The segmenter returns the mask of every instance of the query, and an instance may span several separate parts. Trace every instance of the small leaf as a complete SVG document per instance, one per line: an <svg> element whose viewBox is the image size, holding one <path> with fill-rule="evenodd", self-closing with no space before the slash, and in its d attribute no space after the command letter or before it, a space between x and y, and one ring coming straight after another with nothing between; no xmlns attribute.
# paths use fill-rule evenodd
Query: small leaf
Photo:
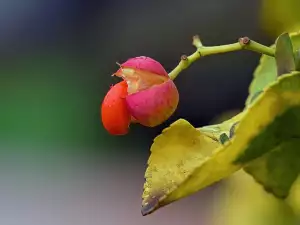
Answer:
<svg viewBox="0 0 300 225"><path fill-rule="evenodd" d="M215 140L221 143L223 143L222 139L221 141L221 136L225 134L227 137L232 138L233 135L236 127L239 122L243 117L245 113L246 112L242 112L238 114L230 119L223 122L219 124L210 125L199 128L198 128L201 132Z"/></svg>
<svg viewBox="0 0 300 225"><path fill-rule="evenodd" d="M239 123L235 130L233 138L222 146L218 143L213 141L200 128L200 132L191 126L187 121L181 120L176 122L168 128L155 140L151 150L151 155L148 162L148 168L145 176L146 180L143 198L144 199L142 212L147 215L162 206L194 193L228 176L243 167L251 166L259 172L251 174L256 178L265 178L260 174L264 171L269 171L272 182L268 179L261 179L261 183L267 187L275 194L282 193L286 193L293 181L294 175L289 175L288 173L294 174L299 173L297 166L290 166L295 164L294 158L298 157L300 153L294 150L299 149L299 145L295 142L287 143L300 137L300 72L293 73L281 76L278 80L267 87L261 96L253 105L237 116ZM271 158L276 154L276 148L282 144L282 149L288 149L281 161L274 162L273 167L267 167L268 170L261 170L255 165L256 159L260 158L262 163L264 157L271 159L265 155L270 154ZM274 165L282 168L282 174L278 174L278 170L274 170ZM221 130L226 126L231 128L225 121ZM293 150L292 151L290 145L298 147ZM291 177L288 179L282 179L282 176ZM181 172L182 168L185 172Z"/></svg>
<svg viewBox="0 0 300 225"><path fill-rule="evenodd" d="M279 76L283 74L290 73L291 71L295 71L295 60L294 56L293 47L290 37L288 33L284 33L277 38L276 43L275 57L277 66L277 75Z"/></svg>

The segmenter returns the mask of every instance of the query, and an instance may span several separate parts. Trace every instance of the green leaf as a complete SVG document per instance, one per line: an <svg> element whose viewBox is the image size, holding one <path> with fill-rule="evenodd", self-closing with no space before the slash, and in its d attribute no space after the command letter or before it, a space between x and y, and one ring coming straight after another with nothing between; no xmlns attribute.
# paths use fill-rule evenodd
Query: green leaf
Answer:
<svg viewBox="0 0 300 225"><path fill-rule="evenodd" d="M245 167L245 171L252 175L255 179L255 180L263 185L265 190L272 193L277 197L282 198L286 198L289 194L292 185L298 176L300 169L300 155L299 151L300 145L300 137L296 137L289 140L283 141L264 156L255 160ZM300 111L298 109L298 114Z"/></svg>
<svg viewBox="0 0 300 225"><path fill-rule="evenodd" d="M293 73L281 76L278 80L267 87L262 95L245 111L241 114L233 138L226 142L223 146L209 137L200 129L200 132L186 121L182 120L177 121L156 138L151 148L151 155L148 161L148 167L145 175L146 181L144 186L143 203L142 211L144 215L150 213L163 206L194 193L228 176L234 172L244 167L251 167L257 170L251 174L264 185L275 194L286 192L293 180L294 174L300 173L293 160L298 157L300 153L292 150L292 146L299 150L298 137L300 140L300 72ZM277 153L278 145L283 152L282 161L272 162L272 166L280 166L283 174L279 174L277 169L266 166L263 170L257 163L258 159L269 162ZM266 170L270 177L262 175ZM223 128L228 125L225 120ZM281 179L286 175L287 179Z"/></svg>
<svg viewBox="0 0 300 225"><path fill-rule="evenodd" d="M276 62L274 58L270 56L264 55L263 55L260 60L259 65L254 72L254 76L252 81L249 87L249 95L246 101L246 106L248 106L255 100L258 95L262 93L265 87L277 79L277 75ZM276 47L272 46L270 47L274 48Z"/></svg>
<svg viewBox="0 0 300 225"><path fill-rule="evenodd" d="M283 74L290 73L290 72L295 70L295 61L294 57L293 46L290 37L288 33L284 33L277 38L276 43L275 57L277 66L277 75L279 76Z"/></svg>

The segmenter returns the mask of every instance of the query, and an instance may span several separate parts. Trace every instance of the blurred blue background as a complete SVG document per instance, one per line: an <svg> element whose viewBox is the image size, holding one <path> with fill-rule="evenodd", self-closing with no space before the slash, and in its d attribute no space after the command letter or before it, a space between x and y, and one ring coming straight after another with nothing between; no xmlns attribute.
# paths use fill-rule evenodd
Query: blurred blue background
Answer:
<svg viewBox="0 0 300 225"><path fill-rule="evenodd" d="M0 100L1 104L0 117L0 149L0 224L29 225L95 225L180 224L210 224L210 209L213 196L218 188L214 186L162 209L150 216L142 217L140 212L143 177L152 140L165 127L179 118L186 118L196 127L208 124L218 115L229 110L239 110L243 108L254 69L261 55L246 51L206 57L196 63L178 77L175 81L180 93L180 103L178 109L172 118L159 127L152 129L136 125L132 126L129 135L122 137L109 136L102 127L99 115L100 104L111 84L116 83L117 79L110 76L117 68L116 62L122 62L131 57L145 55L158 60L169 71L176 66L182 54L191 54L194 50L191 41L192 35L199 34L205 46L232 43L242 36L247 36L265 45L269 45L274 41L274 37L267 34L261 26L259 19L260 1L218 0L190 0L186 1L172 0L126 0L95 1L77 0L0 0L0 71L1 77Z"/></svg>

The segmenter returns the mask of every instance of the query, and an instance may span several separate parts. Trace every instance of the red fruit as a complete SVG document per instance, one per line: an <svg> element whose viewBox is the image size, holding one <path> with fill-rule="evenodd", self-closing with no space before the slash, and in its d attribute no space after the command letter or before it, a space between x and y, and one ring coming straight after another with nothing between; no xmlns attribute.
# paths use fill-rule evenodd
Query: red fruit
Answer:
<svg viewBox="0 0 300 225"><path fill-rule="evenodd" d="M130 121L131 121L131 116L127 108L126 98L127 94L127 89L128 87L126 82L122 81L111 87L111 88L106 95L104 99L101 107L101 111L102 121L103 125L108 132L113 135L124 135L128 133Z"/></svg>

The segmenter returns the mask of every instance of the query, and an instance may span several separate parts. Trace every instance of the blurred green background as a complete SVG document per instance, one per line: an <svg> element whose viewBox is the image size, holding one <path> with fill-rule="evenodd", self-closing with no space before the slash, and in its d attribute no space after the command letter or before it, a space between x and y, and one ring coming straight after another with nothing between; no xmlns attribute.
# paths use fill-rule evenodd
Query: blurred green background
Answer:
<svg viewBox="0 0 300 225"><path fill-rule="evenodd" d="M122 62L131 57L145 55L158 60L169 71L176 66L181 55L192 53L191 37L196 34L200 35L205 45L217 45L235 42L240 36L247 36L265 45L271 45L279 33L297 25L300 15L285 9L280 3L293 9L297 8L298 1L288 1L255 0L251 1L193 0L186 1L172 0L126 0L95 1L75 0L1 0L0 5L0 70L1 78L0 99L0 156L0 220L0 224L60 225L103 224L107 225L146 224L214 224L212 210L219 202L214 200L220 189L225 190L226 186L213 186L193 196L171 205L148 217L141 217L140 210L143 176L152 140L165 127L179 118L185 118L195 126L206 125L224 112L243 108L252 74L259 60L259 54L246 51L208 57L202 59L180 75L175 81L180 93L180 104L175 114L162 125L154 129L133 125L128 136L116 137L108 135L102 127L99 115L100 104L110 86L119 80L110 76L117 68L116 62Z"/></svg>

